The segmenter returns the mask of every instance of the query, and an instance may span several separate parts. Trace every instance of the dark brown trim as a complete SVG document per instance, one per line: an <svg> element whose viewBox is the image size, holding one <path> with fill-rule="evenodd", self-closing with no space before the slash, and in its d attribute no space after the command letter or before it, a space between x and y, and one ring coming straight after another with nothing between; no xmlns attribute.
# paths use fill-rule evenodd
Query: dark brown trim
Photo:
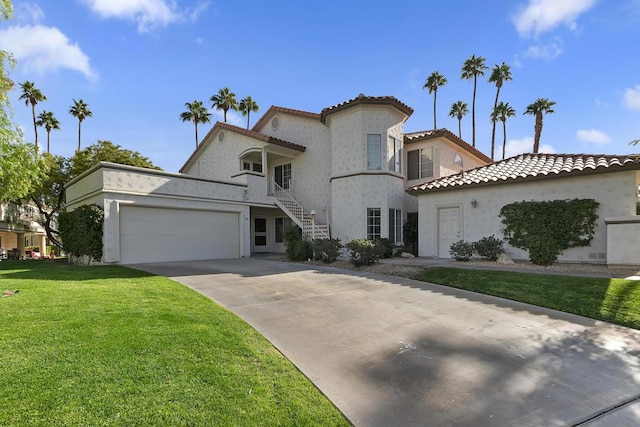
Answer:
<svg viewBox="0 0 640 427"><path fill-rule="evenodd" d="M494 161L489 157L448 130L444 128L434 130L417 132L407 133L404 134L404 144L408 145L423 141L440 137L444 137L467 152L470 153L486 163L493 163Z"/></svg>
<svg viewBox="0 0 640 427"><path fill-rule="evenodd" d="M400 175L396 173L385 171L370 171L372 172L366 171L368 172L360 172L343 175L335 176L330 178L330 182L334 180L353 177L358 176L389 176L400 179L404 181L404 176Z"/></svg>
<svg viewBox="0 0 640 427"><path fill-rule="evenodd" d="M321 122L325 123L328 115L357 105L381 105L394 107L406 116L405 120L410 116L411 116L414 110L410 107L392 96L382 96L378 97L368 96L361 94L357 97L330 107L324 108L321 113Z"/></svg>

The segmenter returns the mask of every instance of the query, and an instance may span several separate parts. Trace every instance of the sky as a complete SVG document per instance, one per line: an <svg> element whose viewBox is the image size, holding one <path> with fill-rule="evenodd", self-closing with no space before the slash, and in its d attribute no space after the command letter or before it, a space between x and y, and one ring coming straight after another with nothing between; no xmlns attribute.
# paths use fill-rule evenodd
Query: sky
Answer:
<svg viewBox="0 0 640 427"><path fill-rule="evenodd" d="M471 107L473 83L460 77L463 62L472 55L484 57L489 68L504 61L511 66L513 80L505 83L499 96L518 112L507 121L507 157L532 150L535 118L522 112L539 97L555 101L554 113L544 117L540 151L554 153L628 154L640 151L628 143L640 137L640 0L465 0L436 2L420 0L389 1L329 0L313 2L294 0L255 1L205 0L14 0L15 18L0 24L0 49L11 52L17 63L9 76L16 84L10 95L14 122L23 129L25 141L34 141L31 111L20 99L20 83L32 80L48 99L36 106L37 114L44 110L53 112L63 128L51 132L51 153L71 157L77 145L77 120L67 112L75 99L83 99L94 114L82 123L82 147L103 139L141 153L165 170L177 172L195 148L194 125L179 119L185 103L199 100L211 108L210 97L227 85L240 99L249 95L260 105L260 111L251 115L252 124L272 105L314 112L357 96L393 96L415 109L403 128L408 132L433 129L433 98L423 86L428 75L437 70L449 80L437 93L437 125L458 134L458 120L448 116L451 104L461 99ZM490 115L497 88L487 82L489 72L477 82L476 119L476 147L489 155L491 139ZM471 142L471 112L462 120L462 138ZM222 111L211 110L213 122L199 126L201 138L222 115ZM247 120L238 113L229 113L228 122L245 128ZM46 144L46 130L39 128L39 143ZM496 144L502 146L501 126L497 128Z"/></svg>

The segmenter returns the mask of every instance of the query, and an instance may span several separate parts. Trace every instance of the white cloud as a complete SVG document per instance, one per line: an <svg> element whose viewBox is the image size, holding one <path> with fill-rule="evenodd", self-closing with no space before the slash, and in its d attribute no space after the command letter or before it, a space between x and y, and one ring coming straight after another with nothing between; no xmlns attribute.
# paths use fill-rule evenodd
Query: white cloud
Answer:
<svg viewBox="0 0 640 427"><path fill-rule="evenodd" d="M508 140L506 145L505 152L505 158L511 157L519 154L526 153L532 153L533 149L534 137L524 137L520 139L512 139ZM552 154L557 152L551 145L541 144L539 148L539 153L547 153Z"/></svg>
<svg viewBox="0 0 640 427"><path fill-rule="evenodd" d="M607 144L612 142L611 138L604 132L598 130L592 129L586 130L578 130L576 133L576 138L583 142L587 142L596 144L600 145L601 144Z"/></svg>
<svg viewBox="0 0 640 427"><path fill-rule="evenodd" d="M26 3L21 3L16 6L14 15L17 22L22 22L26 23L35 24L40 23L44 17L44 13L42 9L36 4Z"/></svg>
<svg viewBox="0 0 640 427"><path fill-rule="evenodd" d="M22 25L20 26L13 26L0 30L0 49L11 52L20 65L24 67L25 71L40 74L61 69L70 69L81 73L88 79L93 80L97 78L97 74L90 65L89 58L76 43L71 42L58 28L39 25Z"/></svg>
<svg viewBox="0 0 640 427"><path fill-rule="evenodd" d="M529 0L526 6L525 6L511 19L520 35L526 37L543 33L552 30L561 25L565 25L572 30L577 29L576 19L595 5L596 0Z"/></svg>
<svg viewBox="0 0 640 427"><path fill-rule="evenodd" d="M242 127L246 127L246 117L244 117L238 112L232 110L227 111L227 123L235 126ZM223 110L212 110L212 116L211 121L214 123L218 121L224 122L224 114Z"/></svg>
<svg viewBox="0 0 640 427"><path fill-rule="evenodd" d="M629 109L636 110L640 110L640 84L639 84L632 88L626 88L624 94L624 100L625 104Z"/></svg>
<svg viewBox="0 0 640 427"><path fill-rule="evenodd" d="M561 43L560 39L556 38L556 40L548 44L544 45L536 45L530 46L524 54L525 57L537 59L552 60L558 57L562 52Z"/></svg>
<svg viewBox="0 0 640 427"><path fill-rule="evenodd" d="M211 5L209 0L199 2L195 7L180 11L175 1L163 0L80 0L85 4L95 13L104 18L114 18L123 19L136 22L139 33L145 33L159 27L165 27L172 23L181 22L187 19L194 21Z"/></svg>

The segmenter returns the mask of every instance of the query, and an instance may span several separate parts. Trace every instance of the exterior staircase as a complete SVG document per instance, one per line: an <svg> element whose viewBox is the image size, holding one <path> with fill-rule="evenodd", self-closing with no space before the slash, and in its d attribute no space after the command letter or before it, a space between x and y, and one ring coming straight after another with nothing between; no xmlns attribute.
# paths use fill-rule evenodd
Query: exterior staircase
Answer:
<svg viewBox="0 0 640 427"><path fill-rule="evenodd" d="M301 204L295 199L288 192L275 182L272 182L273 186L273 196L276 204L282 211L286 213L289 218L301 228L303 236L313 239L326 239L330 238L330 233L329 224L320 224L316 222L310 212L306 212Z"/></svg>

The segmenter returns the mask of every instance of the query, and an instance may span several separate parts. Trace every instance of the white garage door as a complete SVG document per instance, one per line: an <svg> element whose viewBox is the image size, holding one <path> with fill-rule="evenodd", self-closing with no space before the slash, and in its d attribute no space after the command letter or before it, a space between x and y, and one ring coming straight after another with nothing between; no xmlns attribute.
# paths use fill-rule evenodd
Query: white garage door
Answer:
<svg viewBox="0 0 640 427"><path fill-rule="evenodd" d="M120 253L121 263L129 264L152 262L239 258L240 254L239 223L239 214L231 212L192 211L188 210L121 206L120 211Z"/></svg>

